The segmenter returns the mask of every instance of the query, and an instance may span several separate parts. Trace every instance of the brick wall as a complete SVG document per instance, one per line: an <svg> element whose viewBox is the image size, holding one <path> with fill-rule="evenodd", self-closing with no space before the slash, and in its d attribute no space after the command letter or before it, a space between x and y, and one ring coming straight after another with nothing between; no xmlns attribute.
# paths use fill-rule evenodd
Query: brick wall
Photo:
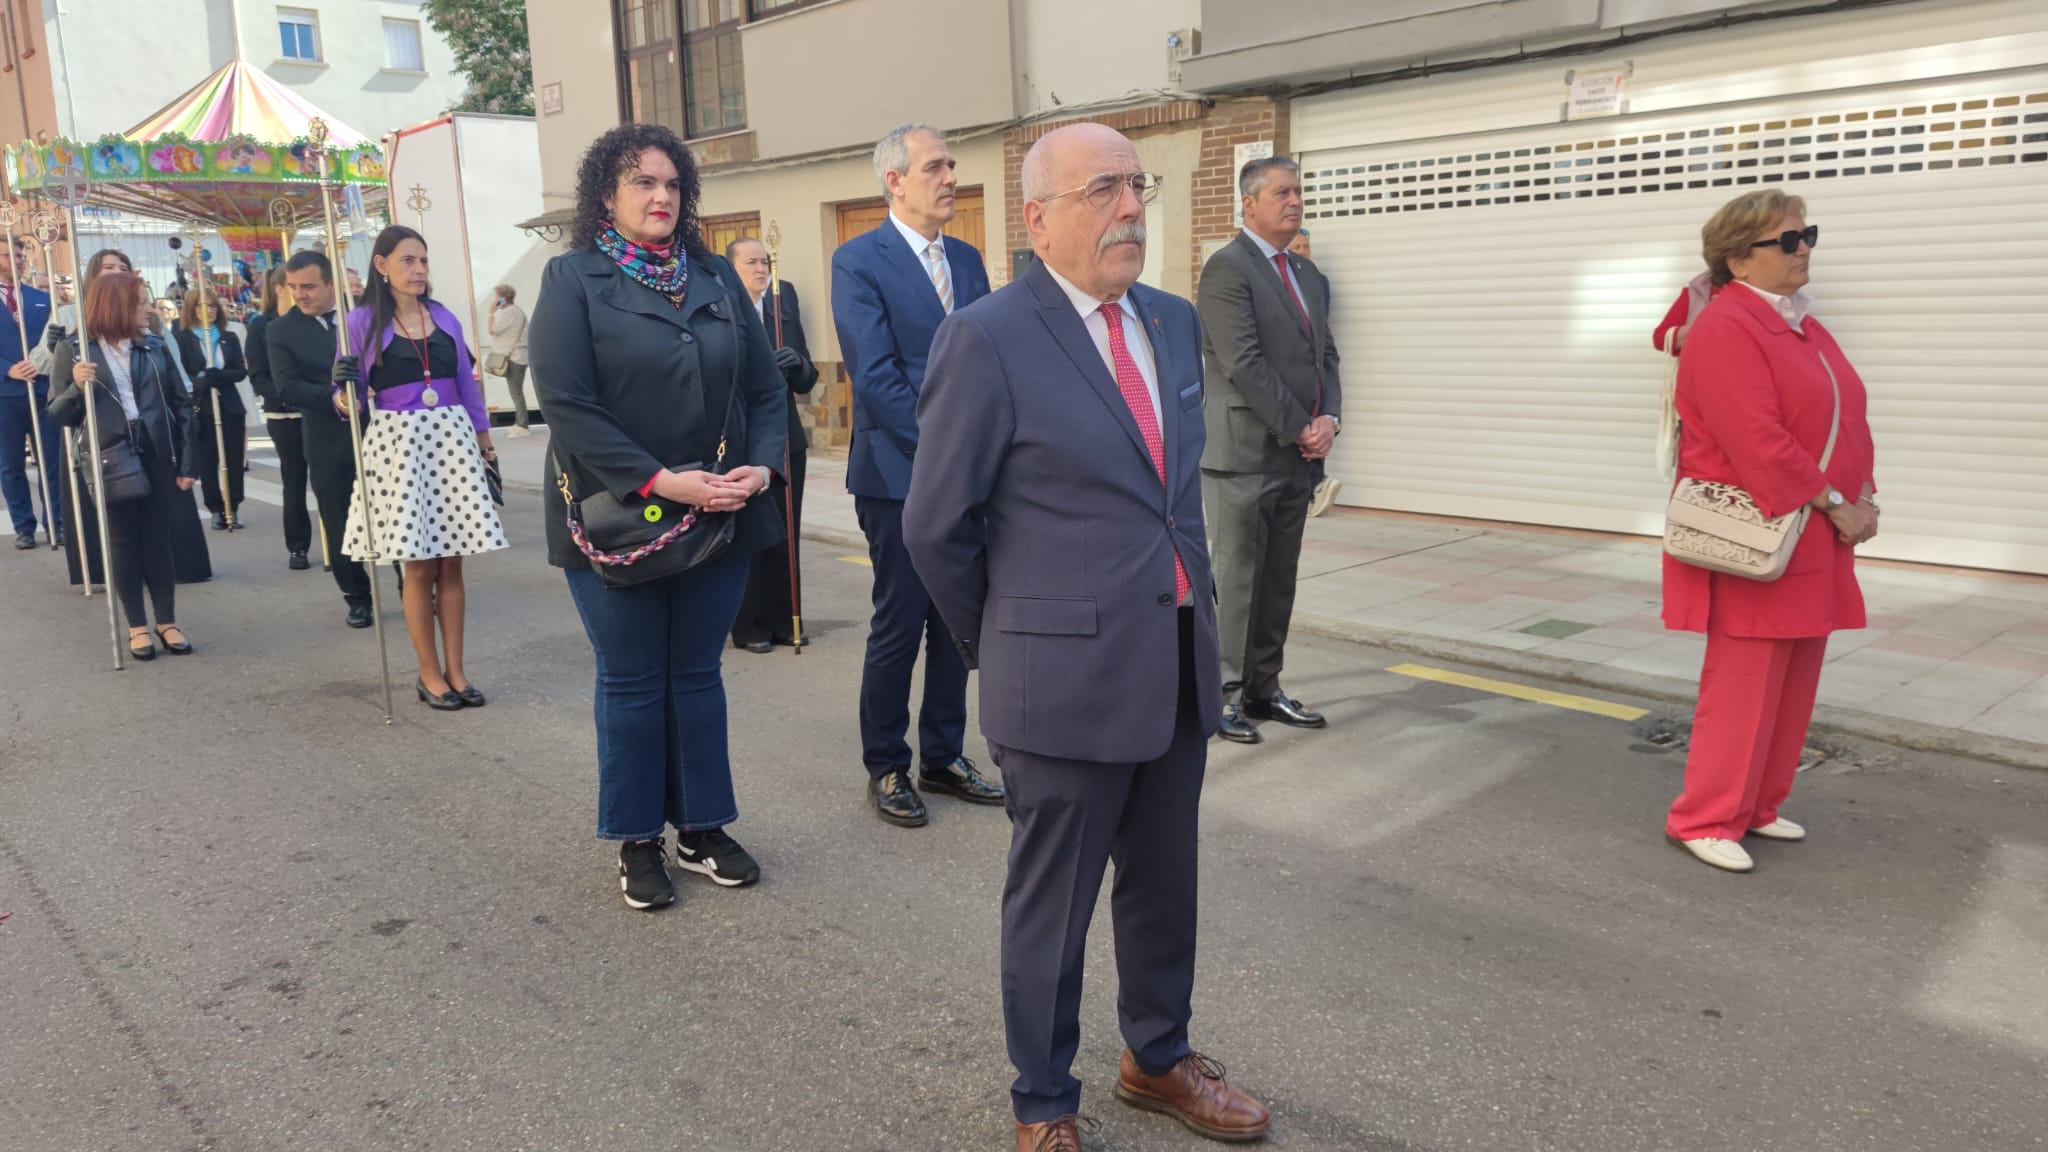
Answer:
<svg viewBox="0 0 2048 1152"><path fill-rule="evenodd" d="M1217 102L1203 127L1201 160L1194 180L1191 225L1196 285L1199 285L1203 246L1210 241L1228 239L1236 230L1233 224L1234 207L1238 199L1234 163L1236 146L1271 139L1276 156L1291 153L1289 106L1287 100L1261 97Z"/></svg>
<svg viewBox="0 0 2048 1152"><path fill-rule="evenodd" d="M1029 239L1022 217L1021 164L1026 153L1039 138L1064 125L1085 122L1102 123L1134 139L1167 132L1186 130L1212 114L1206 101L1186 100L1101 114L1033 124L1008 130L1004 136L1005 203L1014 207L1005 222L1004 253L991 255L992 261L999 256L1006 274L1011 253L1029 247Z"/></svg>

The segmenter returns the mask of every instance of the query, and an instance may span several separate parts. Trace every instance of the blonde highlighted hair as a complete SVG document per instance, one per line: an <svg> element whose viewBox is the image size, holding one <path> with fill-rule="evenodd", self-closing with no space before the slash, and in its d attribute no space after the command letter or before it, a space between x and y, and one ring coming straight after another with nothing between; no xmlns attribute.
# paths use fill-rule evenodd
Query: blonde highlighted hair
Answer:
<svg viewBox="0 0 2048 1152"><path fill-rule="evenodd" d="M1773 187L1748 192L1724 204L1702 228L1702 254L1714 285L1724 285L1735 279L1728 262L1744 257L1750 250L1759 231L1774 226L1788 215L1804 216L1806 206L1802 198Z"/></svg>

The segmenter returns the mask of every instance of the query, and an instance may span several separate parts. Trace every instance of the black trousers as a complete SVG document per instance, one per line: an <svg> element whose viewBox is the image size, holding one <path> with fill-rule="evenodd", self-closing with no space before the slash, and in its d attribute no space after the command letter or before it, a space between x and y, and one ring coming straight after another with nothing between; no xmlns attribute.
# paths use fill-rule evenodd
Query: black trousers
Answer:
<svg viewBox="0 0 2048 1152"><path fill-rule="evenodd" d="M873 575L873 609L860 687L859 714L864 764L872 780L912 766L912 752L906 738L910 720L910 692L921 646L924 651L923 695L918 714L919 760L946 765L961 754L965 737L968 670L952 635L918 575L903 544L901 501L855 496L856 515L868 542Z"/></svg>
<svg viewBox="0 0 2048 1152"><path fill-rule="evenodd" d="M1142 1071L1160 1075L1188 1055L1197 930L1197 822L1208 748L1195 689L1192 608L1180 609L1180 693L1173 741L1159 758L1138 764L1062 760L991 744L991 754L1002 771L1012 832L1001 917L1001 995L1008 1053L1018 1075L1011 1089L1016 1119L1037 1124L1080 1110L1081 1084L1069 1071L1080 1042L1080 1011L1087 932L1108 863L1116 863L1111 898L1120 1030Z"/></svg>
<svg viewBox="0 0 2048 1152"><path fill-rule="evenodd" d="M337 434L331 430L320 432L307 431L305 444L311 484L318 502L321 524L327 543L334 580L349 606L369 606L371 602L370 580L361 563L344 554L343 547L355 477L352 449L347 429L344 425Z"/></svg>
<svg viewBox="0 0 2048 1152"><path fill-rule="evenodd" d="M303 440L303 419L282 419L268 418L265 424L278 455L283 493L283 528L288 553L309 552L312 544L311 524L307 501L308 469Z"/></svg>
<svg viewBox="0 0 2048 1152"><path fill-rule="evenodd" d="M791 571L800 561L799 541L807 456L800 452L791 456L788 488L772 492L778 517L788 516L789 538L782 544L758 553L753 560L744 599L731 633L734 644L742 646L761 641L789 644L797 639L791 635L794 612L791 593ZM790 501L789 511L785 514L784 501Z"/></svg>
<svg viewBox="0 0 2048 1152"><path fill-rule="evenodd" d="M168 462L145 453L142 459L152 492L143 499L108 505L107 512L108 541L112 558L112 583L130 627L144 627L151 622L144 603L145 587L158 624L176 622L175 571L172 549L172 516L191 513L190 495L176 487L176 478Z"/></svg>
<svg viewBox="0 0 2048 1152"><path fill-rule="evenodd" d="M221 468L210 398L203 395L210 390L203 387L195 389L195 410L197 449L194 460L205 508L218 515L224 511L221 494ZM227 416L220 432L225 443L228 463L228 493L233 506L238 509L244 502L247 429L241 417Z"/></svg>

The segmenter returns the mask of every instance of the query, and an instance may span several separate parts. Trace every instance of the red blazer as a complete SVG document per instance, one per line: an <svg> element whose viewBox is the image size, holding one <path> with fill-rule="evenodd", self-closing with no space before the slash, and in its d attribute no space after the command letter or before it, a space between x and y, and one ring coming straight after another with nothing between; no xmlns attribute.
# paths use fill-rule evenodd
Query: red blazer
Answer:
<svg viewBox="0 0 2048 1152"><path fill-rule="evenodd" d="M1811 315L1803 320L1804 333L1794 332L1767 300L1751 290L1732 286L1715 297L1695 322L1680 358L1676 403L1682 426L1678 471L1681 477L1737 484L1751 494L1767 517L1797 509L1831 485L1852 501L1873 481L1874 454L1864 385L1830 333ZM1828 519L1817 514L1810 517L1787 572L1773 584L1715 574L1664 558L1664 618L1668 628L1706 632L1710 612L1718 629L1734 636L1764 638L1816 637L1866 626L1864 602L1854 573L1854 550L1840 541ZM1835 400L1823 356L1839 386L1841 410L1839 439L1825 477L1817 463L1825 447Z"/></svg>

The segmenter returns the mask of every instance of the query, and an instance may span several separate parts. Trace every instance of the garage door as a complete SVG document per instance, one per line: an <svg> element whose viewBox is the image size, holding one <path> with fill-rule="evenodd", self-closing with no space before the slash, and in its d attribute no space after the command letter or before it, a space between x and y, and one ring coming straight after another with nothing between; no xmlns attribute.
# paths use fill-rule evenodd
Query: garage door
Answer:
<svg viewBox="0 0 2048 1152"><path fill-rule="evenodd" d="M1657 534L1666 487L1655 473L1652 448L1663 366L1649 333L1687 279L1699 270L1698 229L1718 206L1747 187L1776 184L1805 197L1823 235L1808 292L1868 384L1887 523L1870 554L1928 562L2048 573L2048 71L2019 71L1507 131L1303 154L1304 186L1317 260L1334 283L1347 427L1333 462L1347 503L1426 513Z"/></svg>

